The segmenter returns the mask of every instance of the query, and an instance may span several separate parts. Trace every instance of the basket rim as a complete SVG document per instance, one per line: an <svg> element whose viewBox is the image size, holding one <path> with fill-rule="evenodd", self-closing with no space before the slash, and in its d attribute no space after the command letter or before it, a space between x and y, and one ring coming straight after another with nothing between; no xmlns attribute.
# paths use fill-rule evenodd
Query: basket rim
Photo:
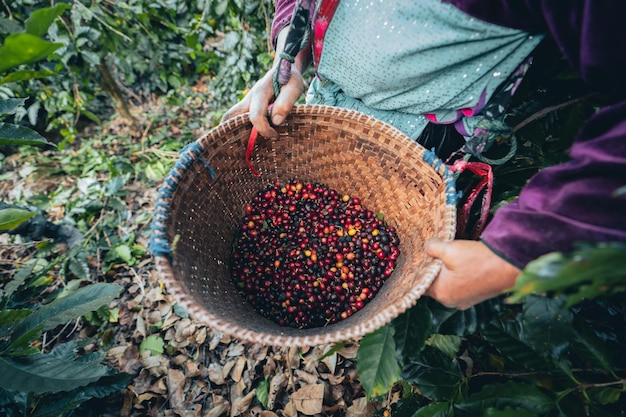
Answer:
<svg viewBox="0 0 626 417"><path fill-rule="evenodd" d="M246 342L266 345L310 347L360 339L366 334L387 324L418 301L435 279L441 268L441 261L430 256L426 267L420 271L421 280L418 285L407 291L400 304L390 304L380 310L366 323L346 329L330 330L323 333L314 333L323 329L331 329L333 325L322 328L302 329L303 334L297 336L284 334L259 332L227 321L210 312L194 299L183 282L175 277L171 261L172 252L167 237L167 226L169 219L169 204L176 189L179 180L187 169L199 158L203 149L203 142L210 137L223 135L233 129L249 123L249 113L244 113L216 126L185 147L180 152L180 159L164 178L156 200L149 247L154 259L156 274L162 280L169 295L190 314L192 318L212 329ZM294 106L290 116L305 115L321 115L344 119L366 124L394 141L398 140L421 154L423 161L428 165L441 177L446 189L446 199L443 218L445 222L440 237L444 240L453 240L456 232L456 202L455 177L446 164L434 154L396 128L373 117L357 111L333 106L303 104Z"/></svg>

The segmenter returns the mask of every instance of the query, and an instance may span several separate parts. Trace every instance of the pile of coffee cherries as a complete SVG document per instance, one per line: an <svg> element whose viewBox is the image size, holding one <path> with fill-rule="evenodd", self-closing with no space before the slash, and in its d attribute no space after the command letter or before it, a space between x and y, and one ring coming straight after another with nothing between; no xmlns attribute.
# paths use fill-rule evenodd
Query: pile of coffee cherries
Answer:
<svg viewBox="0 0 626 417"><path fill-rule="evenodd" d="M359 198L341 194L320 183L307 183L295 180L284 183L276 183L258 192L245 208L245 213L232 253L232 278L236 287L257 312L281 325L299 328L321 327L345 319L364 307L376 294L393 271L399 254L399 241L395 228L386 224L380 216L363 206Z"/></svg>

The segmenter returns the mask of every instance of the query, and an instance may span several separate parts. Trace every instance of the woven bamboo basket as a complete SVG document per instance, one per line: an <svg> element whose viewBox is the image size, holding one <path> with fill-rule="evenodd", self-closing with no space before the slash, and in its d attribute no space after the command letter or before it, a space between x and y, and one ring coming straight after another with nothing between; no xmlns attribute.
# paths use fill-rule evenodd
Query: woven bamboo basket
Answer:
<svg viewBox="0 0 626 417"><path fill-rule="evenodd" d="M439 271L440 262L424 254L423 243L431 236L450 241L455 235L456 213L454 179L446 166L433 154L391 126L359 112L327 106L301 105L295 107L283 126L278 128L279 138L274 140L261 137L257 139L251 162L261 176L255 176L246 164L245 154L252 127L247 115L238 116L216 127L181 152L180 160L164 180L156 205L150 248L155 258L156 270L167 290L194 319L213 329L247 342L275 346L311 346L356 340L386 324L415 304L427 289ZM384 214L387 222L396 228L400 239L400 254L394 271L374 298L365 307L346 319L324 327L300 329L281 326L261 316L241 296L232 284L229 267L234 235L240 224L246 205L257 191L276 181L286 181L295 178L307 182L319 182L342 193L360 197L364 206Z"/></svg>

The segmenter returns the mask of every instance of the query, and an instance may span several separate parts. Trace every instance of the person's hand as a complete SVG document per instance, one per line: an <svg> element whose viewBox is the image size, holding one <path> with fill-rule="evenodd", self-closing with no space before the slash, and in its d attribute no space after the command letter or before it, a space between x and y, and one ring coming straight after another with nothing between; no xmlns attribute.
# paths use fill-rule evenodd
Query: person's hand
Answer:
<svg viewBox="0 0 626 417"><path fill-rule="evenodd" d="M223 116L220 123L224 122L236 116L249 112L249 119L260 135L270 138L277 138L278 134L272 126L280 126L304 91L305 84L302 74L311 62L311 54L310 43L299 52L291 66L291 75L287 84L283 85L277 97L275 97L273 79L275 71L280 62L280 53L283 49L288 34L289 26L285 26L278 34L276 52L273 68L268 71L263 78L257 81L243 99L228 110Z"/></svg>
<svg viewBox="0 0 626 417"><path fill-rule="evenodd" d="M304 91L304 83L303 76L295 65L292 65L291 76L290 80L282 87L278 96L274 101L274 96L273 79L274 69L271 69L265 76L255 83L251 89L243 99L232 107L222 116L221 123L241 114L249 112L249 117L251 122L262 136L273 138L277 138L278 134L272 125L277 126L281 125L297 101ZM271 114L267 111L272 103ZM271 125L268 116L271 120Z"/></svg>
<svg viewBox="0 0 626 417"><path fill-rule="evenodd" d="M442 261L442 267L438 276L427 291L426 294L446 306L463 310L488 299L498 296L514 286L515 282L521 271L497 255L482 242L466 240L455 240L448 242L435 238L430 238L425 245L425 250L427 254Z"/></svg>

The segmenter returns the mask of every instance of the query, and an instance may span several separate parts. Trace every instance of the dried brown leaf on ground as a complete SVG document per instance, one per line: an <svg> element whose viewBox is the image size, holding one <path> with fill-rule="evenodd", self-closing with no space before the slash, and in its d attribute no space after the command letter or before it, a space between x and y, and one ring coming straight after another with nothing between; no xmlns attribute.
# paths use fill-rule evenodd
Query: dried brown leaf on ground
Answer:
<svg viewBox="0 0 626 417"><path fill-rule="evenodd" d="M314 415L322 412L325 387L321 382L317 384L305 385L292 394L290 399L297 411L306 415Z"/></svg>

